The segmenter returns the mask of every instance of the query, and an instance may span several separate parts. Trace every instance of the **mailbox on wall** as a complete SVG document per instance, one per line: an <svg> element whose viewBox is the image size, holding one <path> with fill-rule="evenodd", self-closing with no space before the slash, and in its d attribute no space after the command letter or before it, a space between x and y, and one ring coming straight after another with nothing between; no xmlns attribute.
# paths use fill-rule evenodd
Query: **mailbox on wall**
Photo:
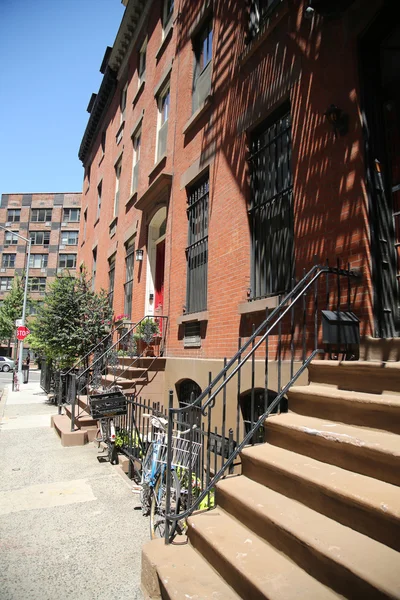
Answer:
<svg viewBox="0 0 400 600"><path fill-rule="evenodd" d="M355 345L359 345L360 341L359 324L359 319L351 312L322 310L322 323L323 343L332 346Z"/></svg>

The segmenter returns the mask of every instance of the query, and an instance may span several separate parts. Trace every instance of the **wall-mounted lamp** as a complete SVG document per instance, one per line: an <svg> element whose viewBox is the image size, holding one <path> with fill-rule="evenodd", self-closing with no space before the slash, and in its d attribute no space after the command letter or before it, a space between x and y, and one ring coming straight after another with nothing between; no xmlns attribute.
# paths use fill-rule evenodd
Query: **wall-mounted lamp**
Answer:
<svg viewBox="0 0 400 600"><path fill-rule="evenodd" d="M324 114L331 125L332 125L335 136L336 138L339 135L343 136L347 134L348 130L348 115L344 111L332 103Z"/></svg>
<svg viewBox="0 0 400 600"><path fill-rule="evenodd" d="M143 255L144 253L142 249L137 249L135 253L136 261L143 261Z"/></svg>

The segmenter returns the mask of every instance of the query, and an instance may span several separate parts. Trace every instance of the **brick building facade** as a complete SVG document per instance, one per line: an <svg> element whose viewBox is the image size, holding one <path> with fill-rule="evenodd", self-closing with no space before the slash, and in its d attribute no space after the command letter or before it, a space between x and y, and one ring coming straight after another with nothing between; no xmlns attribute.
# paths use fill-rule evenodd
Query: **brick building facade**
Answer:
<svg viewBox="0 0 400 600"><path fill-rule="evenodd" d="M30 308L31 312L35 312L35 308L43 299L47 285L64 269L68 269L73 275L76 271L81 202L81 193L35 193L31 194L5 194L1 195L0 216L0 224L11 231L0 230L0 302L12 287L13 278L17 275L22 276L26 271L27 243L11 233L14 232L25 238L31 238L31 250L29 266L28 293L33 302Z"/></svg>
<svg viewBox="0 0 400 600"><path fill-rule="evenodd" d="M396 203L399 196L398 143L398 58L393 49L400 33L393 24L393 3L380 0L343 2L286 0L265 1L129 0L113 48L107 48L101 67L103 78L98 94L92 96L88 108L90 115L79 153L85 169L78 262L94 272L96 287L110 290L115 314L127 314L134 322L149 314L168 316L163 389L175 388L188 379L205 389L209 371L219 372L223 357L235 354L239 335L248 336L252 328L314 263L338 260L363 274L352 306L360 320L360 334L384 337L398 336L398 229ZM136 250L143 251L142 261L136 260Z"/></svg>

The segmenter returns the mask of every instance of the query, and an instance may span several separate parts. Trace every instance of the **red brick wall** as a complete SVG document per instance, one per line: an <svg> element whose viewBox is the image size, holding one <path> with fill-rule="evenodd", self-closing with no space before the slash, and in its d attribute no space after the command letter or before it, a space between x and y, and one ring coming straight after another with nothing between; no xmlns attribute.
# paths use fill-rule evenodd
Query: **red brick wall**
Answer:
<svg viewBox="0 0 400 600"><path fill-rule="evenodd" d="M247 212L248 188L247 154L248 146L247 133L284 101L291 99L294 196L295 263L297 279L313 265L315 255L318 261L341 259L362 270L364 278L358 292L356 311L362 319L362 334L372 333L372 321L369 234L359 99L357 56L357 36L376 10L377 2L366 7L357 2L342 19L325 23L316 17L312 23L303 18L304 2L284 2L274 18L264 41L243 61L246 16L240 0L215 1L212 91L212 105L184 136L183 129L191 116L193 55L190 31L203 3L192 0L183 0L176 8L173 33L158 60L154 57L161 43L160 1L153 4L146 26L148 41L145 87L137 102L131 105L137 90L137 53L144 36L139 36L104 121L107 126L107 147L103 158L100 147L101 127L87 162L91 164L91 181L89 190L85 181L82 208L88 210L87 237L80 249L79 258L91 268L93 247L97 245L97 287L108 287L107 257L113 250L117 251L114 303L115 314L123 313L124 240L137 227L136 246L144 249L144 263L135 263L134 304L132 317L136 320L143 316L145 303L147 225L159 206L155 197L152 210L143 212L135 208L136 197L129 202L132 168L131 129L144 109L138 199L160 172L174 173L168 211L164 311L169 317L168 356L221 357L235 353L239 332L248 333L251 325L260 315L239 316L238 305L246 300L250 279L250 242ZM208 322L200 350L183 348L182 329L177 323L186 302L187 195L180 178L200 156L210 160L210 191L208 289ZM157 111L154 89L172 58L171 87L171 110L169 120L167 159L154 174ZM335 138L323 112L334 102L349 115L349 131L346 136ZM123 148L123 159L117 232L112 239L109 234L115 186L114 163ZM122 142L117 147L115 139L120 124L119 97L127 77L129 83L125 126ZM104 181L101 220L96 225L97 185L102 177Z"/></svg>

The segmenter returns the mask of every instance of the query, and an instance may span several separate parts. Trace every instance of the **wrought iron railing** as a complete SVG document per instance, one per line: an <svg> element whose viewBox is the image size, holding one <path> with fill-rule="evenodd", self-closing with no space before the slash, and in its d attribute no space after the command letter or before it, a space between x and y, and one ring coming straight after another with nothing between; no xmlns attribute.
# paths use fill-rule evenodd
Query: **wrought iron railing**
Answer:
<svg viewBox="0 0 400 600"><path fill-rule="evenodd" d="M163 355L165 346L165 338L167 327L167 316L146 316L136 323L125 323L116 328L101 341L95 348L79 361L64 375L66 402L71 405L71 431L75 430L75 420L86 410L79 402L79 396L87 396L91 393L100 393L120 384L130 370L141 364L141 359L147 355L149 346L153 347L152 355L154 359ZM141 375L145 377L145 372Z"/></svg>
<svg viewBox="0 0 400 600"><path fill-rule="evenodd" d="M239 337L239 350L229 361L224 360L224 367L214 379L209 373L209 386L196 398L192 397L191 403L183 408L177 406L170 391L168 418L167 487L165 541L169 543L171 522L188 517L194 510L213 506L214 488L219 480L240 465L240 452L247 445L264 441L264 422L272 412L279 410L289 389L302 374L317 355L324 352L321 333L320 308L335 310L340 320L343 310L350 311L355 299L359 274L347 268L342 270L339 263L335 267L316 265L302 278L279 304L263 321L244 342ZM180 515L172 514L169 495L172 463L171 431L187 428L188 422L192 427L191 444L202 440L203 450L195 469L185 475ZM256 363L263 371L262 397L256 394ZM275 390L269 390L271 358L275 361L276 371ZM249 392L247 399L247 412L243 410L242 380L245 375ZM341 286L344 278L346 287ZM337 350L343 350L339 343ZM287 372L284 377L283 365Z"/></svg>

